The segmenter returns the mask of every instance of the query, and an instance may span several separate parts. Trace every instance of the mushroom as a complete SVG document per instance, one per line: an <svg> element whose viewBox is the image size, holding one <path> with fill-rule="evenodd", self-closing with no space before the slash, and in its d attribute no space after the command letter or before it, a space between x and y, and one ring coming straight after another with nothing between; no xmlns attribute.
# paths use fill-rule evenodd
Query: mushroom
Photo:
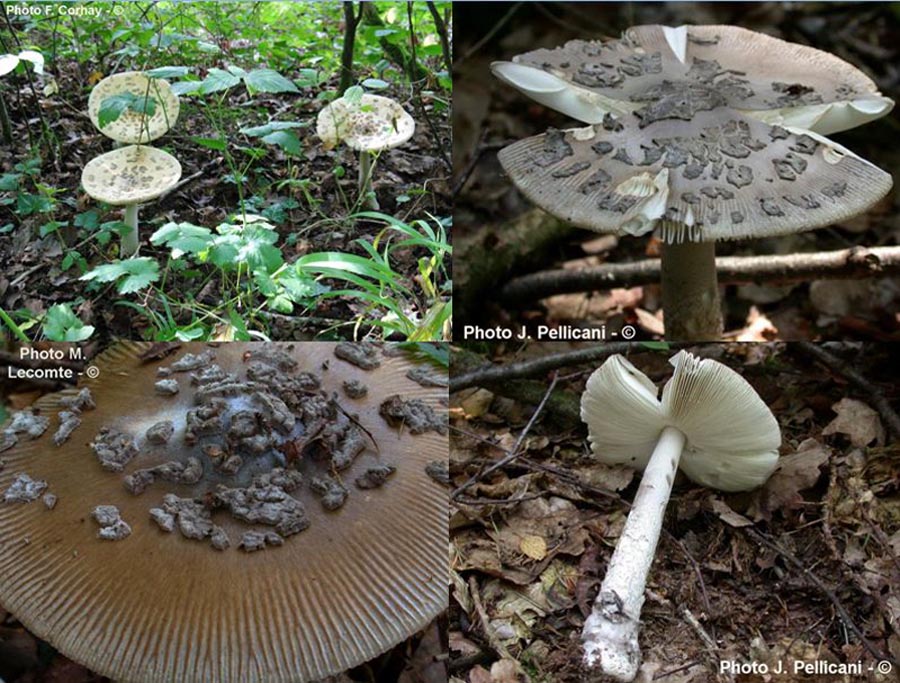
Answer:
<svg viewBox="0 0 900 683"><path fill-rule="evenodd" d="M627 30L622 39L603 42L574 40L557 49L539 49L492 65L494 75L541 103L590 125L568 130L555 130L511 144L498 154L502 165L518 188L539 207L580 227L596 231L639 236L654 231L662 239L661 275L667 339L704 340L719 338L723 332L713 244L719 240L781 235L819 227L861 213L885 195L892 185L891 176L823 135L863 124L886 114L894 105L863 72L831 54L734 26L639 26Z"/></svg>
<svg viewBox="0 0 900 683"><path fill-rule="evenodd" d="M360 153L359 177L358 182L359 196L366 208L377 210L379 206L371 185L371 180L375 161L379 152L399 146L411 138L415 129L414 119L395 101L386 97L364 93L360 98L349 99L345 96L334 100L319 112L317 119L317 132L326 149L330 149L342 141L352 149Z"/></svg>
<svg viewBox="0 0 900 683"><path fill-rule="evenodd" d="M777 420L750 384L732 369L716 361L699 359L683 350L670 360L675 370L658 401L655 384L621 355L611 356L588 380L581 402L581 419L588 424L590 446L597 460L606 464L621 464L644 470L644 475L591 612L583 627L584 665L593 672L598 669L620 681L633 681L640 663L639 620L647 577L652 563L673 481L679 467L690 479L702 485L728 492L750 490L763 484L776 468L781 437Z"/></svg>
<svg viewBox="0 0 900 683"><path fill-rule="evenodd" d="M138 214L139 205L163 195L176 186L181 176L182 169L177 159L163 150L141 145L130 145L103 154L89 161L82 172L82 184L88 196L115 206L125 206L124 221L132 230L122 237L121 252L123 256L130 256L136 253L139 247Z"/></svg>
<svg viewBox="0 0 900 683"><path fill-rule="evenodd" d="M185 345L166 358L159 344L117 344L93 361L100 377L82 379L81 388L89 388L97 408L80 413L81 424L61 447L52 444L49 433L4 452L8 466L0 475L0 501L19 473L46 484L58 500L51 511L38 502L0 503L0 603L37 635L74 660L116 681L304 682L326 678L368 660L426 627L447 605L447 493L425 473L430 461L447 458L446 421L442 390L420 386L405 376L415 364L408 356L390 357L378 347L378 365L368 371L335 357L333 343ZM379 405L395 394L427 406L444 421L418 436L381 418ZM329 511L310 485L319 476L328 476L347 490L342 507ZM65 401L76 389L41 398L33 408L55 424ZM368 397L352 401L341 397L342 382L355 379L369 386ZM152 387L161 378L176 380L181 390L175 395L157 396ZM127 524L131 534L99 533L117 519Z"/></svg>
<svg viewBox="0 0 900 683"><path fill-rule="evenodd" d="M112 75L102 80L93 88L88 101L88 112L92 122L100 132L116 141L129 144L143 144L161 137L175 124L179 113L180 105L178 96L173 92L169 83L163 79L151 78L140 72L131 71ZM100 112L103 102L109 98L125 95L140 99L135 100L143 103L143 98L148 98L154 101L155 105L153 113L148 115L127 108L114 120L101 127Z"/></svg>

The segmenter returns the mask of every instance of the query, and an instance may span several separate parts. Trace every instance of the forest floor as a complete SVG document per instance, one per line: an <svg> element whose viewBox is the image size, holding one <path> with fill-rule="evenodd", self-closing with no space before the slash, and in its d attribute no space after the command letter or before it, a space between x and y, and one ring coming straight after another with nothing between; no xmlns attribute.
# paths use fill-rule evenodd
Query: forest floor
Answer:
<svg viewBox="0 0 900 683"><path fill-rule="evenodd" d="M715 359L737 371L753 386L778 419L783 439L779 468L764 486L750 493L728 494L703 488L679 475L675 482L645 596L640 635L644 666L638 680L684 683L791 681L897 681L900 645L900 450L886 420L897 422L899 366L890 345L829 344L826 351L837 360L838 371L823 366L799 344L721 344L686 347L694 354ZM451 394L451 474L455 488L451 511L451 683L582 683L580 634L640 480L640 472L594 463L579 416L579 398L588 376L601 361L602 348L589 368L569 362L475 384ZM487 350L482 347L456 348L453 378L471 371L525 364L576 349L562 343ZM670 353L634 347L628 358L659 387L671 374ZM858 677L794 674L794 662L864 663L866 670ZM776 667L780 661L787 673L781 676L721 671L722 661ZM849 378L854 372L870 382L865 389ZM502 458L509 459L500 469L485 472Z"/></svg>
<svg viewBox="0 0 900 683"><path fill-rule="evenodd" d="M82 169L89 160L112 149L113 143L93 126L86 112L89 90L103 75L140 67L141 54L115 58L107 53L107 64L59 58L52 63L53 93L42 96L40 88L51 81L35 76L37 91L18 75L15 92L5 91L12 124L13 144L0 147L0 175L21 173L21 163L33 159L37 170L20 178L20 188L30 190L41 210L0 202L0 308L38 319L55 304L74 302L73 309L84 324L96 327L98 339L159 337L158 323L151 318L170 306L177 324L184 328L198 312L217 310L226 287L220 275L170 269L161 295L119 296L112 284L90 288L78 278L87 270L114 257L119 237L102 243L97 240L97 223L120 220L121 210L114 206L104 211L79 189ZM148 235L170 221L214 228L242 209L265 217L279 233L278 245L287 264L312 252L342 252L365 257L365 251L355 240L373 241L385 228L384 222L351 217L362 210L356 203L357 154L343 144L327 151L316 135L316 116L326 103L320 95L338 88L337 72L322 73L323 79L299 89L299 94L248 93L245 87L231 89L219 107L210 99L181 97L181 113L175 127L156 143L181 161L182 179L174 191L141 207L141 254L164 264L171 250L149 244ZM434 100L450 98L434 77L410 87L401 68L385 61L379 74L384 76L377 93L395 99L416 121L416 133L405 145L381 153L374 170L374 188L384 214L406 223L432 217L449 221L451 210L449 190L450 108ZM335 338L373 331L367 320L354 333L351 322L366 315L367 305L354 298L311 297L307 306L295 305L293 313L239 311L245 325L276 339L305 339L323 332ZM272 121L292 121L302 148L292 153L241 134L240 130ZM218 56L196 70L266 60L266 55L254 55L254 39L220 40ZM422 250L408 247L392 251L392 265L404 283L415 286ZM225 138L245 175L241 194L222 153L196 142ZM319 58L309 52L278 73L302 84ZM320 43L327 34L339 46L343 28L339 7L315 29ZM50 54L55 33L22 33L20 40ZM39 107L59 148L56 158L40 143ZM244 34L266 34L263 25ZM369 66L359 69L360 81L371 71ZM84 261L71 261L75 250ZM323 282L341 290L341 283ZM11 191L0 196L19 198ZM58 227L48 232L48 221Z"/></svg>
<svg viewBox="0 0 900 683"><path fill-rule="evenodd" d="M896 101L900 98L900 71L897 67L900 21L895 5L886 5L799 3L536 3L493 3L488 11L460 4L456 13L454 178L457 254L469 240L480 250L529 254L511 265L501 282L492 283L491 296L458 296L457 322L516 328L541 324L587 326L605 324L611 330L634 324L640 339L659 339L663 332L660 289L656 284L582 293L562 293L534 301L499 301L497 288L515 276L550 269L577 270L593 266L634 262L659 257L660 242L654 238L615 237L576 229L559 230L558 236L530 250L519 235L536 235L533 205L514 187L497 160L497 151L513 142L554 128L572 128L572 120L532 101L491 75L490 63L542 47L553 48L573 39L611 39L633 25L733 24L830 52L861 69L874 80L881 92ZM847 338L887 341L900 339L900 281L895 276L863 280L826 279L780 284L764 278L757 283L723 287L726 338L747 341ZM865 214L824 228L784 237L717 243L717 256L781 255L841 250L856 246L879 247L900 244L896 189ZM879 120L829 137L896 177L900 168L900 146L883 142L900 137L900 114L896 110ZM459 272L455 283L461 291L467 284Z"/></svg>

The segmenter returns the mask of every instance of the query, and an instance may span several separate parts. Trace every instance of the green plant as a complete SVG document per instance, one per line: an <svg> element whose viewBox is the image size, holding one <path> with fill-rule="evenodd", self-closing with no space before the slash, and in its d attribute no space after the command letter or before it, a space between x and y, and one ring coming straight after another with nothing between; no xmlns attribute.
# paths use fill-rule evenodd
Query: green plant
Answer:
<svg viewBox="0 0 900 683"><path fill-rule="evenodd" d="M390 216L375 212L365 212L354 216L382 222L386 225L371 244L361 238L354 242L366 253L365 257L347 253L327 252L309 254L298 259L293 266L298 273L313 274L345 282L352 287L328 292L325 297L346 296L366 302L366 308L357 316L356 325L369 324L382 328L386 336L396 335L412 341L448 339L452 317L451 286L447 271L448 260L452 253L447 234L450 219L442 220L432 217L431 222L420 219L408 224ZM418 259L418 276L411 281L393 268L390 257L396 249L421 248L428 254ZM381 309L385 311L378 319L371 316Z"/></svg>

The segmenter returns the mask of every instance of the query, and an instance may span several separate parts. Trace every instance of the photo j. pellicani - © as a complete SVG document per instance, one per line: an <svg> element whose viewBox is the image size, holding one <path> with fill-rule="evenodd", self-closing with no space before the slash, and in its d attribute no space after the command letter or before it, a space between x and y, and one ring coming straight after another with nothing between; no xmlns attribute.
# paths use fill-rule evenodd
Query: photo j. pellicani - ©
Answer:
<svg viewBox="0 0 900 683"><path fill-rule="evenodd" d="M583 627L584 663L589 671L600 671L621 681L632 681L637 674L641 658L638 636L640 615L647 578L653 560L674 478L679 468L692 480L706 487L729 492L749 490L764 484L777 465L781 437L778 421L750 384L731 368L710 359L701 360L683 350L670 360L676 370L658 400L655 384L621 355L612 356L589 377L581 403L581 415L588 428L592 452L601 463L625 465L645 471L591 613Z"/></svg>
<svg viewBox="0 0 900 683"><path fill-rule="evenodd" d="M491 65L496 76L540 103L588 125L582 128L555 130L517 142L499 152L500 162L518 188L537 206L577 226L600 232L639 236L654 232L662 239L661 272L666 339L703 340L720 339L723 326L715 266L715 241L783 235L827 225L862 212L886 195L892 184L891 176L823 135L855 127L889 113L893 104L861 70L829 53L734 26L683 26L676 28L653 25L629 28L621 39L606 42L574 40L559 48L537 50Z"/></svg>

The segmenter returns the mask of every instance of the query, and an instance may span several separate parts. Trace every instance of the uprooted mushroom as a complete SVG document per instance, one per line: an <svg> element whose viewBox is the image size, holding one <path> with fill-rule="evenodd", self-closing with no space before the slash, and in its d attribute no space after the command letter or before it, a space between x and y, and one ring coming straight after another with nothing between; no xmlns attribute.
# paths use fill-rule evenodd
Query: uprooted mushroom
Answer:
<svg viewBox="0 0 900 683"><path fill-rule="evenodd" d="M541 103L589 125L568 130L554 130L514 143L500 152L500 162L518 188L539 207L582 228L637 237L654 231L663 242L661 268L666 338L704 340L720 338L723 328L715 266L715 241L788 234L823 226L861 213L883 197L892 185L891 176L823 135L858 126L888 113L894 103L879 93L874 82L853 66L828 53L734 26L639 26L627 30L621 39L606 42L574 40L559 48L538 50L492 65L494 75Z"/></svg>
<svg viewBox="0 0 900 683"><path fill-rule="evenodd" d="M114 206L125 206L124 222L131 230L122 238L121 253L125 257L134 255L139 248L138 209L140 204L157 198L176 186L181 176L181 165L172 155L144 144L162 136L174 125L179 113L179 100L166 80L149 77L140 72L127 72L107 77L98 83L91 92L88 105L89 116L99 131L117 142L130 144L93 158L82 171L82 185L89 196Z"/></svg>
<svg viewBox="0 0 900 683"><path fill-rule="evenodd" d="M186 345L166 357L157 344L116 345L95 361L101 375L78 388L43 398L8 427L18 439L3 454L7 466L0 472L0 603L33 632L76 661L119 681L309 681L324 678L366 661L425 627L446 605L446 489L426 471L437 460L447 460L446 414L441 405L442 390L421 385L406 375L418 365L379 346L344 344L228 344L220 346ZM350 399L340 389L348 381L368 390Z"/></svg>
<svg viewBox="0 0 900 683"><path fill-rule="evenodd" d="M372 187L372 176L377 155L383 151L399 146L411 138L415 129L414 119L395 101L386 97L369 94L364 94L355 98L346 95L332 102L321 110L317 118L317 133L327 150L342 142L359 153L359 168L358 185L359 197L365 207L374 210L380 208Z"/></svg>
<svg viewBox="0 0 900 683"><path fill-rule="evenodd" d="M644 470L643 478L614 551L590 616L586 619L582 635L585 667L593 674L601 672L620 681L632 681L637 674L641 658L638 636L645 588L659 538L666 508L678 468L697 484L729 492L750 490L764 484L777 466L781 436L778 421L751 385L729 366L682 351L670 360L675 369L672 378L664 387L661 400L652 381L622 356L612 356L588 379L581 403L581 417L588 427L592 451L597 460L606 464L620 464Z"/></svg>

